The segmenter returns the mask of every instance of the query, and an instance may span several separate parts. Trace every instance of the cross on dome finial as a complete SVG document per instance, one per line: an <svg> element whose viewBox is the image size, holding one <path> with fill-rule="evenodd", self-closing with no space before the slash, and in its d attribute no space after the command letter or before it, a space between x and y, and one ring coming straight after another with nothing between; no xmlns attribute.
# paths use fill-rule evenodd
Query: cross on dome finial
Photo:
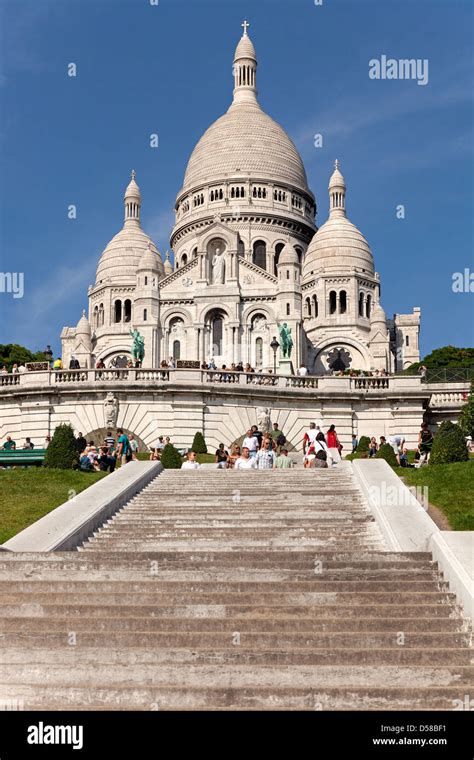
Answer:
<svg viewBox="0 0 474 760"><path fill-rule="evenodd" d="M243 27L244 31L244 35L247 35L247 30L250 25L248 21L245 19L243 23L240 25Z"/></svg>
<svg viewBox="0 0 474 760"><path fill-rule="evenodd" d="M135 180L136 176L136 173L134 169L131 172L131 179L134 180Z"/></svg>
<svg viewBox="0 0 474 760"><path fill-rule="evenodd" d="M336 170L338 170L340 167L339 161L337 158L334 165Z"/></svg>

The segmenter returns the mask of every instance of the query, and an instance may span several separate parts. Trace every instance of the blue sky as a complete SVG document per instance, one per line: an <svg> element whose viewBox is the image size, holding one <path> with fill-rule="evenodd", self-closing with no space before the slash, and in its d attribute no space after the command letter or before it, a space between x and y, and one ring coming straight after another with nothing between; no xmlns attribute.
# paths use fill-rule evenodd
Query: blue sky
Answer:
<svg viewBox="0 0 474 760"><path fill-rule="evenodd" d="M25 272L25 294L21 300L0 292L0 343L19 342L37 351L49 343L59 352L59 335L63 325L75 325L87 303L87 286L93 281L100 252L122 225L122 196L133 167L142 191L142 225L165 253L173 220L172 209L190 153L204 130L229 107L232 90L232 60L244 16L250 20L249 32L257 51L259 100L265 110L284 126L299 148L318 207L318 224L325 222L328 206L327 185L335 157L339 158L348 187L347 214L369 240L382 281L382 302L388 316L422 307L421 353L446 344L474 345L473 294L452 292L452 273L473 268L473 86L472 47L473 1L460 0L324 0L320 7L311 0L191 0L159 0L158 7L141 0L0 0L0 272ZM368 60L381 57L429 59L429 83L424 87L411 80L370 80ZM159 149L149 147L149 134L159 133ZM77 220L67 219L68 205L77 205ZM77 64L77 78L67 77L67 64ZM405 205L406 219L396 219L397 205ZM314 134L323 134L323 148L314 147Z"/></svg>

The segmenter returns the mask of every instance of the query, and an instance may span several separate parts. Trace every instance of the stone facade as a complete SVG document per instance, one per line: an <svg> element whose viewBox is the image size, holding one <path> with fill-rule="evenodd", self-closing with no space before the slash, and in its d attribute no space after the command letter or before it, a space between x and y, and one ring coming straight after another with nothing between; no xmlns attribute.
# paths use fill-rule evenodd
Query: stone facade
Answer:
<svg viewBox="0 0 474 760"><path fill-rule="evenodd" d="M122 364L131 358L130 328L138 329L145 341L144 366L151 368L170 358L208 362L212 356L218 366L247 361L259 370L273 367L272 337L278 337L278 325L286 322L293 336L292 360L294 369L303 362L313 374L323 374L342 368L396 371L419 359L418 342L420 310L387 321L380 303L380 281L367 240L347 218L345 208L346 185L337 163L330 181L330 218L317 230L315 198L308 185L305 169L296 147L280 125L263 111L257 100L257 58L246 28L234 55L234 96L228 111L208 128L192 152L175 205L175 221L170 240L174 256L174 267L167 252L164 263L154 243L140 227L141 194L134 173L124 195L125 212L123 229L109 242L100 259L95 283L88 291L88 318L83 315L76 328L66 327L61 333L63 361L66 366L74 353L82 367L93 367L100 360Z"/></svg>

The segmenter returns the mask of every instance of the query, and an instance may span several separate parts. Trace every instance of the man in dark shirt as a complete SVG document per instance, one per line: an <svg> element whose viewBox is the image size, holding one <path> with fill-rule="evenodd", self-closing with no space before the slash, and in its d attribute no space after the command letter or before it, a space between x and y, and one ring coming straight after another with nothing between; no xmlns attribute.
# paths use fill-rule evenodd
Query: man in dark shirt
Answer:
<svg viewBox="0 0 474 760"><path fill-rule="evenodd" d="M83 452L87 445L87 441L86 440L83 436L82 432L80 432L76 440L76 445L79 455Z"/></svg>
<svg viewBox="0 0 474 760"><path fill-rule="evenodd" d="M251 429L251 432L253 436L257 438L258 444L258 448L260 449L262 445L262 443L263 435L261 431L259 431L257 425L253 425Z"/></svg>
<svg viewBox="0 0 474 760"><path fill-rule="evenodd" d="M218 468L225 468L227 461L228 457L228 453L225 449L223 443L221 443L216 451L215 458Z"/></svg>

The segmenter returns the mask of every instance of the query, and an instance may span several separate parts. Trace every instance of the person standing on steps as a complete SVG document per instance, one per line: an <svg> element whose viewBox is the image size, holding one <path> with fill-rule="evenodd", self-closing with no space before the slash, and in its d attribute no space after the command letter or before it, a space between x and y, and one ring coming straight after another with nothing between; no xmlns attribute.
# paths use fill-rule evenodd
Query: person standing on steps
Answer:
<svg viewBox="0 0 474 760"><path fill-rule="evenodd" d="M197 462L196 458L196 454L194 451L190 451L187 455L187 461L185 461L182 465L181 469L198 469L202 466Z"/></svg>
<svg viewBox="0 0 474 760"><path fill-rule="evenodd" d="M270 437L266 437L263 439L262 448L258 452L256 457L257 465L257 469L261 470L266 469L274 469L275 467L276 454L270 447Z"/></svg>
<svg viewBox="0 0 474 760"><path fill-rule="evenodd" d="M327 433L327 445L329 452L334 464L340 463L341 459L341 454L342 446L339 441L335 427L335 425L331 425Z"/></svg>
<svg viewBox="0 0 474 760"><path fill-rule="evenodd" d="M303 440L303 454L306 455L307 448L309 448L314 442L319 431L316 426L315 422L310 422L309 429L305 432Z"/></svg>
<svg viewBox="0 0 474 760"><path fill-rule="evenodd" d="M234 469L238 470L243 469L256 469L257 466L256 457L251 457L248 447L244 446L242 450L241 456L235 461Z"/></svg>
<svg viewBox="0 0 474 760"><path fill-rule="evenodd" d="M258 439L254 433L252 428L247 431L246 437L244 439L242 446L242 452L244 447L247 448L250 457L252 458L256 457L258 448L260 447Z"/></svg>
<svg viewBox="0 0 474 760"><path fill-rule="evenodd" d="M291 468L295 465L288 455L288 449L282 448L280 453L277 457L275 461L275 469L281 469Z"/></svg>
<svg viewBox="0 0 474 760"><path fill-rule="evenodd" d="M124 465L129 462L132 458L132 453L128 436L124 433L123 429L118 429L118 434L117 459L121 461L121 465Z"/></svg>

